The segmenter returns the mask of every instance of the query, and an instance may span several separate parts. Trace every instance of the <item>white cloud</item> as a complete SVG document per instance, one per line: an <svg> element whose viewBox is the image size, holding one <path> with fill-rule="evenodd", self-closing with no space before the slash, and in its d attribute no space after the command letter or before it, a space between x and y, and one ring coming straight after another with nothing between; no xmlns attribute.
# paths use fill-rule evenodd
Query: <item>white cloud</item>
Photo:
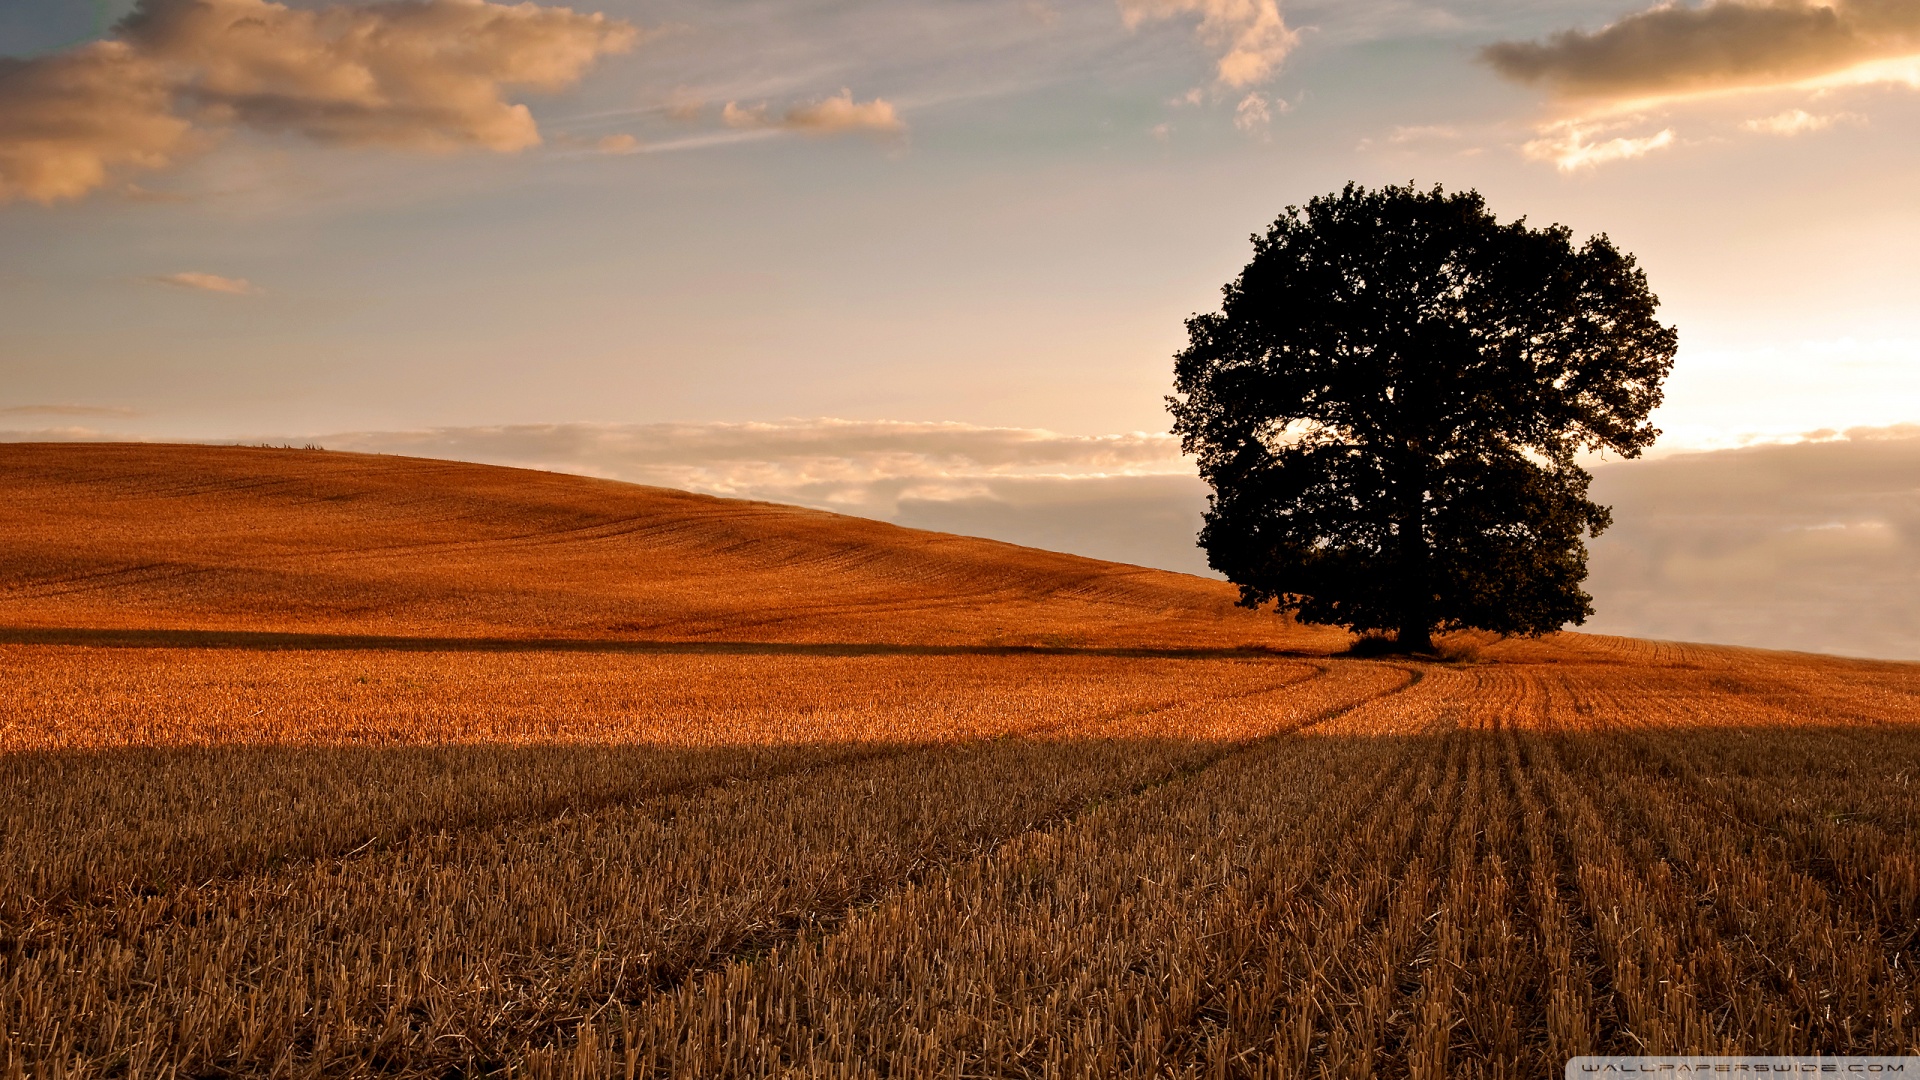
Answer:
<svg viewBox="0 0 1920 1080"><path fill-rule="evenodd" d="M1286 25L1275 0L1118 0L1124 24L1131 29L1150 21L1199 16L1198 37L1219 54L1216 64L1216 82L1228 88L1243 89L1268 81L1298 42L1299 34Z"/></svg>
<svg viewBox="0 0 1920 1080"><path fill-rule="evenodd" d="M155 282L197 290L236 295L252 294L262 291L247 280L202 272L184 271L151 278Z"/></svg>
<svg viewBox="0 0 1920 1080"><path fill-rule="evenodd" d="M1793 109L1770 116L1746 121L1740 125L1744 130L1782 136L1790 136L1823 130L1837 123L1857 123L1864 119L1854 114L1846 113L1823 115L1813 115L1801 109Z"/></svg>
<svg viewBox="0 0 1920 1080"><path fill-rule="evenodd" d="M626 23L565 8L468 0L438 0L299 8L263 0L142 0L110 39L40 58L0 61L0 199L26 198L47 202L78 197L104 184L113 170L162 168L231 127L297 134L320 143L443 151L473 147L510 153L540 143L540 135L527 106L504 100L508 89L556 91L576 82L599 56L629 49L638 33Z"/></svg>
<svg viewBox="0 0 1920 1080"><path fill-rule="evenodd" d="M1569 121L1547 126L1538 138L1525 144L1522 152L1531 159L1552 162L1560 171L1570 172L1607 163L1633 159L1673 145L1675 141L1674 129L1667 128L1651 135L1635 137L1620 136L1596 139L1602 130L1592 125Z"/></svg>
<svg viewBox="0 0 1920 1080"><path fill-rule="evenodd" d="M1236 105L1234 123L1236 128L1247 134L1264 134L1270 123L1272 115L1272 104L1267 97L1257 92L1250 92Z"/></svg>

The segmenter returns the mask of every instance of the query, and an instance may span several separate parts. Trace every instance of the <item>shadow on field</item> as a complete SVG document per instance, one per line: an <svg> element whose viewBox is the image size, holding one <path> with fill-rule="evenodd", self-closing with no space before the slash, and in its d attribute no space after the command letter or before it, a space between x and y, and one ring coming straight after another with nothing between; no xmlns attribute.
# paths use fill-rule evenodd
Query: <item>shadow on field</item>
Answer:
<svg viewBox="0 0 1920 1080"><path fill-rule="evenodd" d="M902 656L1089 656L1198 660L1322 655L1313 651L1262 646L1214 647L1087 646L1035 644L902 644L878 642L781 642L559 638L501 638L344 634L235 630L119 628L0 627L0 645L43 645L112 648L188 648L192 649L529 653L548 652L647 655L764 655L825 657Z"/></svg>

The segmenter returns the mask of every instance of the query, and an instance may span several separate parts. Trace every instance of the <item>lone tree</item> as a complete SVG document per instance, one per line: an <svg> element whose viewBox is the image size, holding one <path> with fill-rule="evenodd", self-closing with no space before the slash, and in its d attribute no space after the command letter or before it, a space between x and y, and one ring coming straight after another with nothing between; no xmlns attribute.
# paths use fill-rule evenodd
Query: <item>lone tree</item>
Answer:
<svg viewBox="0 0 1920 1080"><path fill-rule="evenodd" d="M1658 322L1644 274L1602 234L1576 247L1567 228L1499 224L1478 193L1349 186L1288 210L1254 244L1254 257L1225 292L1221 311L1188 319L1190 345L1176 357L1175 431L1214 491L1199 540L1212 566L1239 586L1243 607L1274 601L1306 622L1343 625L1359 633L1392 632L1402 650L1429 651L1434 630L1469 628L1530 635L1551 631L1591 615L1583 535L1596 536L1611 523L1609 510L1587 499L1590 477L1575 461L1578 451L1607 449L1634 458L1659 435L1648 423L1676 349L1677 331Z"/></svg>

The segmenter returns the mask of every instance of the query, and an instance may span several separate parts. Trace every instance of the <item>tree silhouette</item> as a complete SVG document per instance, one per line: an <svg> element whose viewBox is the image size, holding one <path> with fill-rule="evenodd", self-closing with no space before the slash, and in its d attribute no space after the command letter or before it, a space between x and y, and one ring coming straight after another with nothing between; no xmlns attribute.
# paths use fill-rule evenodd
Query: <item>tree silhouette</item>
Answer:
<svg viewBox="0 0 1920 1080"><path fill-rule="evenodd" d="M1565 226L1499 225L1478 193L1348 186L1285 212L1254 244L1254 258L1224 291L1222 310L1188 319L1190 345L1176 357L1175 431L1214 491L1199 540L1213 566L1239 587L1244 607L1271 601L1305 621L1394 634L1401 649L1428 651L1434 630L1467 628L1536 635L1591 615L1583 536L1597 536L1610 522L1609 510L1587 499L1590 477L1575 460L1578 452L1606 449L1634 458L1659 435L1647 422L1676 351L1676 330L1659 324L1644 274L1602 234L1576 248Z"/></svg>

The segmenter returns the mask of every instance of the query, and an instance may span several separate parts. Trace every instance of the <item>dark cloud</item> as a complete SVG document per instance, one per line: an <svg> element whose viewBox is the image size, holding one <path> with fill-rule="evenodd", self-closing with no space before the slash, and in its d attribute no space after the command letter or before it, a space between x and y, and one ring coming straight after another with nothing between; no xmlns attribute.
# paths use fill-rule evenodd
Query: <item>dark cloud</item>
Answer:
<svg viewBox="0 0 1920 1080"><path fill-rule="evenodd" d="M1666 4L1628 16L1596 31L1568 30L1539 41L1495 43L1482 51L1483 59L1508 79L1544 86L1565 97L1638 98L1729 88L1788 84L1830 75L1862 63L1920 51L1920 5L1909 0L1841 0L1831 3L1786 0L1770 3L1721 1L1695 7Z"/></svg>

